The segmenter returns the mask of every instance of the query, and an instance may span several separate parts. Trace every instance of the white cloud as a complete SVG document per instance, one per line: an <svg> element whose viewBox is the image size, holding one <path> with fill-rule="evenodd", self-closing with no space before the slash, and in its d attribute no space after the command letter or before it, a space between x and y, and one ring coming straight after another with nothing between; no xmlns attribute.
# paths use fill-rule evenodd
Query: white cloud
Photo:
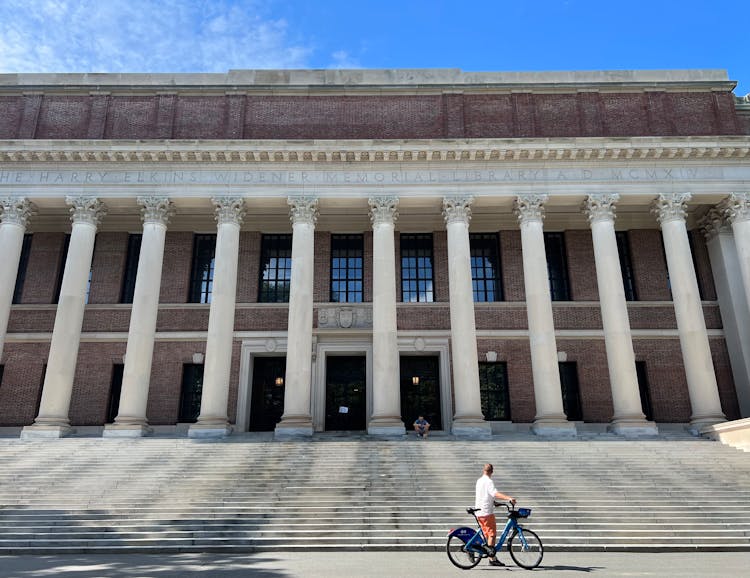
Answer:
<svg viewBox="0 0 750 578"><path fill-rule="evenodd" d="M268 15L267 1L247 0L1 0L0 5L0 72L161 72L172 71L221 72L235 68L305 68L313 48L289 40L286 21Z"/></svg>
<svg viewBox="0 0 750 578"><path fill-rule="evenodd" d="M340 50L335 52L331 55L332 61L328 68L337 69L347 69L362 68L358 60L350 55L347 51Z"/></svg>

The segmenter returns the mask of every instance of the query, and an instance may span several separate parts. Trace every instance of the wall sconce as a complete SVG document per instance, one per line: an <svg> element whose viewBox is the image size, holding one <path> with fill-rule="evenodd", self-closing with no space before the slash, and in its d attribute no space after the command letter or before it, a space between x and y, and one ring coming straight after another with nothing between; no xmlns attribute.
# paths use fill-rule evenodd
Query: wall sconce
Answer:
<svg viewBox="0 0 750 578"><path fill-rule="evenodd" d="M419 385L420 381L420 380L419 376L413 376L412 379L412 384L415 385Z"/></svg>
<svg viewBox="0 0 750 578"><path fill-rule="evenodd" d="M283 386L284 384L284 378L282 377L276 377L275 380L275 385L278 386Z"/></svg>

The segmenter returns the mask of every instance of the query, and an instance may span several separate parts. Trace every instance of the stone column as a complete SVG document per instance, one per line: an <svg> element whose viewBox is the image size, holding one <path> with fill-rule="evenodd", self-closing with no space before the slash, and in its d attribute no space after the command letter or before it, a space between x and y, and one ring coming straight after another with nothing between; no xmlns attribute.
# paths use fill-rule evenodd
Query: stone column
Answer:
<svg viewBox="0 0 750 578"><path fill-rule="evenodd" d="M275 430L275 437L304 436L311 436L313 432L311 412L313 300L314 258L314 231L318 213L318 199L313 197L290 197L288 201L293 225L292 262L290 285L288 326L288 338L284 403L284 413Z"/></svg>
<svg viewBox="0 0 750 578"><path fill-rule="evenodd" d="M0 199L1 222L0 227L0 246L3 256L3 264L0 268L0 362L2 362L5 337L11 308L23 245L24 235L29 217L35 212L35 206L24 197L5 197Z"/></svg>
<svg viewBox="0 0 750 578"><path fill-rule="evenodd" d="M731 225L734 236L745 293L749 307L750 305L750 193L733 193L725 202L725 212L728 220Z"/></svg>
<svg viewBox="0 0 750 578"><path fill-rule="evenodd" d="M646 420L642 409L629 321L614 225L616 201L620 198L617 194L601 194L588 196L582 208L589 218L592 234L597 279L614 412L610 428L613 432L626 436L656 435L658 431L655 424Z"/></svg>
<svg viewBox="0 0 750 578"><path fill-rule="evenodd" d="M691 197L690 193L676 194L662 194L654 201L652 210L661 226L681 347L692 411L690 430L697 434L701 427L717 423L726 419L722 412L696 276L693 265L686 226L686 205Z"/></svg>
<svg viewBox="0 0 750 578"><path fill-rule="evenodd" d="M570 435L575 433L575 424L568 421L564 413L563 406L548 272L543 232L543 206L548 198L546 194L529 194L516 196L514 209L520 224L525 291L536 410L536 415L532 430L538 435Z"/></svg>
<svg viewBox="0 0 750 578"><path fill-rule="evenodd" d="M51 341L46 374L43 386L39 413L33 425L24 427L21 439L62 437L71 432L69 421L69 411L83 320L87 287L91 266L97 226L105 212L105 207L96 197L66 197L66 204L71 205L72 229Z"/></svg>
<svg viewBox="0 0 750 578"><path fill-rule="evenodd" d="M447 232L451 333L451 355L453 374L455 408L452 426L453 435L488 436L492 433L490 425L482 416L474 309L472 284L469 227L473 197L447 197L443 199L443 211Z"/></svg>
<svg viewBox="0 0 750 578"><path fill-rule="evenodd" d="M232 431L228 419L228 400L232 355L235 311L240 229L245 213L244 200L239 197L216 197L211 199L215 206L217 233L214 276L212 289L201 401L201 408L197 423L191 425L188 432L188 437L224 437Z"/></svg>
<svg viewBox="0 0 750 578"><path fill-rule="evenodd" d="M139 437L150 433L146 415L158 311L166 230L173 209L171 201L166 197L138 197L137 201L142 207L143 231L134 292L119 408L114 424L106 424L103 437Z"/></svg>
<svg viewBox="0 0 750 578"><path fill-rule="evenodd" d="M741 416L750 416L750 308L741 274L737 247L732 229L726 217L726 204L722 202L706 214L699 223L704 234L720 309L725 339L730 361Z"/></svg>
<svg viewBox="0 0 750 578"><path fill-rule="evenodd" d="M369 201L373 235L373 301L372 306L373 328L373 408L372 417L368 425L368 433L372 435L404 435L405 428L401 418L400 397L399 353L397 339L396 282L394 223L398 216L398 197L371 197Z"/></svg>

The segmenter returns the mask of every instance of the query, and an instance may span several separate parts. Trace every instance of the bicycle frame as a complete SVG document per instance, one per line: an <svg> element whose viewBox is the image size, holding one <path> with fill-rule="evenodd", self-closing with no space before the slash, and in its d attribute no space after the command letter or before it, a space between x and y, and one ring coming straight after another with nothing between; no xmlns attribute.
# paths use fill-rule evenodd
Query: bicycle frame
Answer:
<svg viewBox="0 0 750 578"><path fill-rule="evenodd" d="M479 527L479 531L468 527L464 527L458 528L452 531L448 536L456 536L466 544L467 549L483 556L487 554L483 547L487 542L486 537L482 530L475 513L472 513ZM515 518L508 518L502 533L496 542L494 548L495 552L501 549L512 530L516 529L524 547L528 545L523 534L523 530Z"/></svg>

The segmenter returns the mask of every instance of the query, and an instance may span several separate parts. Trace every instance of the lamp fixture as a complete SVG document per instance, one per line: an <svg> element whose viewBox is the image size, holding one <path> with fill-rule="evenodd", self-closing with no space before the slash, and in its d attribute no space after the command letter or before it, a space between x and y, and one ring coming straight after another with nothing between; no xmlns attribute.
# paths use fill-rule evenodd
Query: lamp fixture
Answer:
<svg viewBox="0 0 750 578"><path fill-rule="evenodd" d="M278 386L283 386L284 384L284 378L280 376L275 378L275 385Z"/></svg>
<svg viewBox="0 0 750 578"><path fill-rule="evenodd" d="M412 379L412 384L415 385L419 385L420 381L420 380L419 376L413 376Z"/></svg>

